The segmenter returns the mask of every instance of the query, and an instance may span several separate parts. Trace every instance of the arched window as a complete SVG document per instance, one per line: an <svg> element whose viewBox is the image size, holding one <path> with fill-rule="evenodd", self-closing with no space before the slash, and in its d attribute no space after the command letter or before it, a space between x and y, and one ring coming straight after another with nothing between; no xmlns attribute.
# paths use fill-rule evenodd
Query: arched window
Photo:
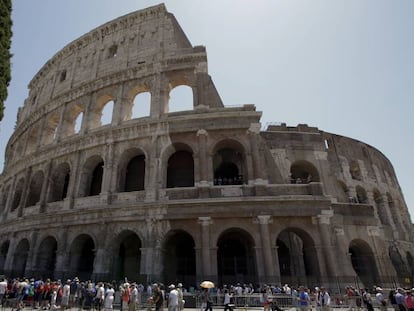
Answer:
<svg viewBox="0 0 414 311"><path fill-rule="evenodd" d="M182 150L176 152L170 157L168 161L167 174L167 188L182 187L194 187L194 163L192 154L190 152Z"/></svg>
<svg viewBox="0 0 414 311"><path fill-rule="evenodd" d="M294 183L298 184L314 182L319 182L319 174L317 170L313 164L307 161L303 160L300 160L293 163L290 170L291 176L291 182Z"/></svg>
<svg viewBox="0 0 414 311"><path fill-rule="evenodd" d="M70 166L66 163L62 163L57 167L53 173L51 178L50 189L49 193L48 202L54 202L63 200L67 195L70 177Z"/></svg>
<svg viewBox="0 0 414 311"><path fill-rule="evenodd" d="M185 85L181 85L174 88L170 91L169 106L168 112L175 112L180 111L193 110L194 107L193 102L193 92L191 87Z"/></svg>
<svg viewBox="0 0 414 311"><path fill-rule="evenodd" d="M357 199L358 203L365 204L369 203L368 202L367 194L365 189L360 186L358 186L356 187L356 191Z"/></svg>
<svg viewBox="0 0 414 311"><path fill-rule="evenodd" d="M151 100L151 93L149 92L143 92L136 95L133 101L132 114L132 119L137 118L146 117L150 116Z"/></svg>
<svg viewBox="0 0 414 311"><path fill-rule="evenodd" d="M26 203L26 207L34 205L40 201L40 199L42 188L44 177L44 175L42 171L38 171L37 173L32 176L30 184L29 192Z"/></svg>
<svg viewBox="0 0 414 311"><path fill-rule="evenodd" d="M90 188L89 196L99 195L101 192L102 183L103 177L104 166L104 162L100 162L100 163L96 165L95 169L93 170L92 177L91 181Z"/></svg>
<svg viewBox="0 0 414 311"><path fill-rule="evenodd" d="M11 211L13 211L17 209L19 207L22 195L23 194L24 180L22 177L18 182L15 189L14 194L13 200L11 208Z"/></svg>
<svg viewBox="0 0 414 311"><path fill-rule="evenodd" d="M83 118L83 112L80 112L77 116L74 122L74 126L73 133L76 134L80 132L82 124Z"/></svg>
<svg viewBox="0 0 414 311"><path fill-rule="evenodd" d="M352 161L350 164L350 172L352 179L361 181L362 180L362 176L361 172L360 167L357 161Z"/></svg>
<svg viewBox="0 0 414 311"><path fill-rule="evenodd" d="M145 155L138 155L130 160L127 166L125 178L125 192L144 190L145 178Z"/></svg>
<svg viewBox="0 0 414 311"><path fill-rule="evenodd" d="M109 101L103 106L101 119L101 123L102 127L104 125L111 124L112 120L112 116L113 112L114 103L111 99L111 101Z"/></svg>
<svg viewBox="0 0 414 311"><path fill-rule="evenodd" d="M214 185L239 185L245 183L247 180L245 164L243 147L236 141L227 140L221 142L216 146L215 151L213 158L214 180Z"/></svg>

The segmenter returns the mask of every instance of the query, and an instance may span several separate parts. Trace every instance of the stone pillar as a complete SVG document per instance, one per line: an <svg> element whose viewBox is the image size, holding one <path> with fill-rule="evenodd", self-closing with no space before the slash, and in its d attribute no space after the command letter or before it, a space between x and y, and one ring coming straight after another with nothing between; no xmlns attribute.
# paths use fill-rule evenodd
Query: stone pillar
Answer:
<svg viewBox="0 0 414 311"><path fill-rule="evenodd" d="M39 205L40 205L39 213L44 213L46 208L47 199L50 182L50 177L52 169L52 160L50 160L46 168L44 181L43 182Z"/></svg>
<svg viewBox="0 0 414 311"><path fill-rule="evenodd" d="M80 163L81 152L77 151L73 165L73 169L70 173L70 177L67 194L66 198L64 200L64 209L72 209L74 205L74 201L75 197L77 194L77 189L80 172L81 172Z"/></svg>
<svg viewBox="0 0 414 311"><path fill-rule="evenodd" d="M337 276L353 277L353 279L356 275L355 271L353 268L352 263L350 258L349 247L349 243L345 239L345 233L343 227L334 227L334 237L336 241L336 249L334 252L335 256L336 263L337 261L338 270L342 275Z"/></svg>
<svg viewBox="0 0 414 311"><path fill-rule="evenodd" d="M30 181L32 174L32 167L29 167L26 172L25 180L23 190L22 195L18 209L18 215L19 217L23 216L23 208L25 207L28 196L30 189Z"/></svg>
<svg viewBox="0 0 414 311"><path fill-rule="evenodd" d="M202 186L208 186L208 177L207 150L207 146L206 148L207 142L208 132L203 129L199 129L197 133L199 149L199 174L200 178L199 185Z"/></svg>
<svg viewBox="0 0 414 311"><path fill-rule="evenodd" d="M66 110L67 110L68 103L65 103L64 107L61 109L59 118L59 122L56 130L55 141L58 142L61 140L62 136L62 129L64 126L64 122L66 114Z"/></svg>
<svg viewBox="0 0 414 311"><path fill-rule="evenodd" d="M211 275L211 264L210 241L210 227L209 227L212 223L211 217L198 217L198 222L201 226L201 239L202 243L201 246L202 262L201 262L203 269L203 276L207 276Z"/></svg>
<svg viewBox="0 0 414 311"><path fill-rule="evenodd" d="M10 187L7 196L7 198L2 217L3 221L7 219L7 216L10 211L10 207L12 206L14 197L14 191L16 184L16 180L17 180L16 176L13 176L12 182L10 183Z"/></svg>
<svg viewBox="0 0 414 311"><path fill-rule="evenodd" d="M121 124L123 120L124 114L124 85L123 83L119 86L116 98L114 104L114 112L112 118L112 124L117 125Z"/></svg>
<svg viewBox="0 0 414 311"><path fill-rule="evenodd" d="M37 252L35 252L35 251L37 244L38 235L38 231L34 231L31 238L29 251L27 257L26 267L25 272L26 275L33 275L34 269L36 269L36 260Z"/></svg>
<svg viewBox="0 0 414 311"><path fill-rule="evenodd" d="M158 119L162 115L169 112L168 111L169 94L168 83L164 75L165 74L161 74L161 73L157 75L153 84L153 88L151 91L151 105L150 114L151 118ZM159 67L161 64L154 64L155 67ZM162 68L155 68L155 70L160 69Z"/></svg>
<svg viewBox="0 0 414 311"><path fill-rule="evenodd" d="M322 210L320 215L317 215L318 224L320 233L320 237L322 245L323 253L326 265L326 268L328 276L336 276L338 269L335 264L336 262L335 255L332 248L331 241L330 218L334 217L333 216L333 210Z"/></svg>
<svg viewBox="0 0 414 311"><path fill-rule="evenodd" d="M100 246L102 247L97 248L95 254L95 258L93 268L93 278L99 280L103 280L108 278L110 273L110 255L109 253L105 247L105 245Z"/></svg>
<svg viewBox="0 0 414 311"><path fill-rule="evenodd" d="M253 168L253 176L252 176L255 181L255 183L262 184L264 183L264 172L262 164L264 162L262 158L261 154L259 150L259 146L260 136L259 137L260 129L260 123L251 123L250 128L249 127L248 132L250 143L252 160Z"/></svg>
<svg viewBox="0 0 414 311"><path fill-rule="evenodd" d="M270 215L258 215L257 218L260 228L260 234L262 250L262 254L264 266L264 275L267 279L271 279L274 275L274 269L272 255L272 246L270 240L269 227L269 223L271 223L272 219Z"/></svg>
<svg viewBox="0 0 414 311"><path fill-rule="evenodd" d="M114 143L112 139L111 139L107 141L106 148L106 154L104 166L104 171L102 183L101 198L101 202L105 204L111 204L111 190L112 178L114 162Z"/></svg>
<svg viewBox="0 0 414 311"><path fill-rule="evenodd" d="M59 278L62 279L68 272L71 273L70 269L73 268L69 266L70 258L70 253L67 251L63 249L56 251L56 260L54 277L57 279Z"/></svg>
<svg viewBox="0 0 414 311"><path fill-rule="evenodd" d="M12 273L13 269L14 261L14 257L16 246L17 240L15 236L14 236L10 238L10 242L6 258L4 265L4 273L5 275L9 275Z"/></svg>

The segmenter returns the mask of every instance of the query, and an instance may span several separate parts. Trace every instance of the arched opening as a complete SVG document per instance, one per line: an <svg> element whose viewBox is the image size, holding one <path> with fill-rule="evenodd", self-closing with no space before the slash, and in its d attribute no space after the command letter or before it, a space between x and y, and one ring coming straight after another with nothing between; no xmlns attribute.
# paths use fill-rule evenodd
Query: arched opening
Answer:
<svg viewBox="0 0 414 311"><path fill-rule="evenodd" d="M96 155L89 158L84 164L78 191L80 197L99 195L101 191L104 169L104 164L103 160L100 156Z"/></svg>
<svg viewBox="0 0 414 311"><path fill-rule="evenodd" d="M300 184L314 182L318 182L320 181L319 176L319 174L316 168L313 164L309 162L304 160L299 160L301 161L296 161L292 164L290 169L291 179L291 183Z"/></svg>
<svg viewBox="0 0 414 311"><path fill-rule="evenodd" d="M241 145L237 142L233 141L224 141L217 145L213 158L214 180L213 179L214 185L239 185L247 182L247 170L245 166L244 154L244 150Z"/></svg>
<svg viewBox="0 0 414 311"><path fill-rule="evenodd" d="M60 163L56 168L52 174L51 178L50 189L49 193L48 202L54 202L63 200L66 198L68 190L70 178L70 168L68 163Z"/></svg>
<svg viewBox="0 0 414 311"><path fill-rule="evenodd" d="M104 105L102 109L101 122L101 126L108 125L106 124L111 124L112 120L113 109L114 105L114 101L112 100L110 100Z"/></svg>
<svg viewBox="0 0 414 311"><path fill-rule="evenodd" d="M132 119L137 118L146 117L150 116L151 100L151 93L149 92L143 92L136 95L133 101L132 112Z"/></svg>
<svg viewBox="0 0 414 311"><path fill-rule="evenodd" d="M289 228L282 231L277 238L276 243L276 247L278 251L279 267L282 284L306 284L311 285L315 282L320 273L317 253L314 241L305 231L297 228Z"/></svg>
<svg viewBox="0 0 414 311"><path fill-rule="evenodd" d="M145 155L137 155L130 160L127 166L125 176L125 192L135 191L139 191L144 190L145 184Z"/></svg>
<svg viewBox="0 0 414 311"><path fill-rule="evenodd" d="M164 268L163 275L164 273L164 281L170 284L175 284L179 282L186 284L191 285L196 283L196 272L195 243L191 235L183 231L179 230L170 233L164 244L163 264Z"/></svg>
<svg viewBox="0 0 414 311"><path fill-rule="evenodd" d="M219 284L235 284L239 282L242 283L257 283L257 276L255 252L255 245L251 236L243 230L234 228L222 233L217 243L217 255L218 277Z"/></svg>
<svg viewBox="0 0 414 311"><path fill-rule="evenodd" d="M74 124L73 134L78 134L80 131L82 126L83 116L83 112L80 112L75 119Z"/></svg>
<svg viewBox="0 0 414 311"><path fill-rule="evenodd" d="M104 166L104 162L102 161L96 165L92 173L92 177L91 179L89 196L99 195L101 192L102 183L103 177Z"/></svg>
<svg viewBox="0 0 414 311"><path fill-rule="evenodd" d="M10 185L6 185L8 186L2 188L1 194L0 205L1 203L0 212L4 211L7 205L7 200L10 189Z"/></svg>
<svg viewBox="0 0 414 311"><path fill-rule="evenodd" d="M24 180L25 179L21 178L16 185L14 193L13 202L12 201L11 211L13 211L17 209L19 207L21 199L23 192L24 184Z"/></svg>
<svg viewBox="0 0 414 311"><path fill-rule="evenodd" d="M170 91L169 98L169 105L168 112L175 112L180 111L193 110L194 106L193 101L193 92L191 87L184 85L180 85L175 87Z"/></svg>
<svg viewBox="0 0 414 311"><path fill-rule="evenodd" d="M28 132L27 133L28 136L26 141L26 145L25 154L29 154L35 152L38 146L39 136L39 125L35 124L37 125L32 126Z"/></svg>
<svg viewBox="0 0 414 311"><path fill-rule="evenodd" d="M350 257L353 268L356 273L366 287L369 288L378 283L379 280L377 267L374 255L370 246L366 242L362 240L357 239L350 242L348 253Z"/></svg>
<svg viewBox="0 0 414 311"><path fill-rule="evenodd" d="M364 188L360 186L356 186L356 194L358 203L363 204L368 204L368 199L367 194Z"/></svg>
<svg viewBox="0 0 414 311"><path fill-rule="evenodd" d="M40 200L41 193L42 191L42 187L44 179L44 175L42 171L38 171L32 176L30 184L29 192L26 203L26 207L36 205Z"/></svg>
<svg viewBox="0 0 414 311"><path fill-rule="evenodd" d="M133 232L127 230L123 232L118 236L116 245L119 245L119 247L114 255L113 268L114 274L113 279L118 280L122 280L126 278L130 280L137 280L138 276L140 276L141 250L142 245L141 241L137 235Z"/></svg>
<svg viewBox="0 0 414 311"><path fill-rule="evenodd" d="M6 241L2 243L0 250L0 271L3 275L4 273L4 267L8 253L10 245L10 242L8 241Z"/></svg>
<svg viewBox="0 0 414 311"><path fill-rule="evenodd" d="M392 197L390 193L386 193L388 204L388 205L393 222L399 229L402 229L400 223L398 215L399 211L398 208L396 208L393 197Z"/></svg>
<svg viewBox="0 0 414 311"><path fill-rule="evenodd" d="M172 154L168 160L167 173L167 188L182 187L194 187L194 163L192 154L188 151L183 150L179 150Z"/></svg>
<svg viewBox="0 0 414 311"><path fill-rule="evenodd" d="M350 170L350 174L352 178L352 179L360 181L362 180L362 176L360 167L357 161L353 160L355 161L351 161L349 169Z"/></svg>
<svg viewBox="0 0 414 311"><path fill-rule="evenodd" d="M408 250L406 253L406 257L408 265L408 266L410 270L411 279L413 279L414 275L414 260L412 255Z"/></svg>
<svg viewBox="0 0 414 311"><path fill-rule="evenodd" d="M56 137L56 134L59 122L59 117L58 113L52 113L49 117L47 121L43 130L43 144L49 144L53 142Z"/></svg>
<svg viewBox="0 0 414 311"><path fill-rule="evenodd" d="M93 272L93 266L95 258L95 244L92 238L89 235L83 234L77 237L72 243L70 250L69 276L72 277L77 276L81 279L87 280L90 279Z"/></svg>
<svg viewBox="0 0 414 311"><path fill-rule="evenodd" d="M55 270L56 260L57 242L55 238L51 236L44 238L39 246L38 250L37 263L37 275L42 276L43 280L44 279L48 278L53 279Z"/></svg>
<svg viewBox="0 0 414 311"><path fill-rule="evenodd" d="M394 246L389 246L389 256L396 272L397 272L397 276L401 279L399 280L403 280L406 278L410 277L410 272L408 268L404 262L400 253L396 247Z"/></svg>
<svg viewBox="0 0 414 311"><path fill-rule="evenodd" d="M18 276L19 277L25 275L26 265L28 257L29 247L29 243L27 239L22 239L19 243L16 248L14 255L13 261L12 276L14 277Z"/></svg>

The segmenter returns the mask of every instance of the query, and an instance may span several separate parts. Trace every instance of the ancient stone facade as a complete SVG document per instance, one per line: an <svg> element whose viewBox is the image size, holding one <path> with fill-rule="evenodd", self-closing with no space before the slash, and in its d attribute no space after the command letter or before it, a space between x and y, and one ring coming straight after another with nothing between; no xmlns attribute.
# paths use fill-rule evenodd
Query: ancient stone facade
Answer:
<svg viewBox="0 0 414 311"><path fill-rule="evenodd" d="M207 59L205 47L191 45L173 15L167 12L163 4L118 18L93 30L66 46L44 65L30 83L30 94L19 112L15 130L8 143L4 171L0 178L0 270L9 275L94 278L107 280L127 278L139 281L183 282L189 285L206 278L222 283L236 282L310 284L320 282L358 280L367 285L411 281L413 262L413 227L391 163L381 152L364 143L303 125L289 127L282 123L261 131L260 114L253 105L225 108L207 71ZM170 112L170 95L178 86L186 86L192 95L191 110ZM106 122L102 116L109 108L111 118ZM137 117L134 110L149 112Z"/></svg>

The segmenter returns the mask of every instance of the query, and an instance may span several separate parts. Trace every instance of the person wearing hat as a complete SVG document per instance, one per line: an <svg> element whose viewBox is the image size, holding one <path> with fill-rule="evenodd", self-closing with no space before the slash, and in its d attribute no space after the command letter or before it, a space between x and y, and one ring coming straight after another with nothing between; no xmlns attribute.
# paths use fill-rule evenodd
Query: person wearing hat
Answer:
<svg viewBox="0 0 414 311"><path fill-rule="evenodd" d="M171 284L169 287L170 291L168 297L168 311L178 311L179 303L179 297L177 289L176 289L174 284Z"/></svg>
<svg viewBox="0 0 414 311"><path fill-rule="evenodd" d="M63 287L62 291L62 295L61 299L60 308L62 311L69 307L69 303L70 289L71 280L69 279L68 279Z"/></svg>
<svg viewBox="0 0 414 311"><path fill-rule="evenodd" d="M321 311L329 311L330 309L330 296L325 287L323 286L320 287L320 292L318 298L318 303L320 307Z"/></svg>
<svg viewBox="0 0 414 311"><path fill-rule="evenodd" d="M160 288L159 288L158 284L153 284L152 293L153 293L152 298L152 300L155 305L155 311L159 311L162 310L163 302L164 302L163 295Z"/></svg>
<svg viewBox="0 0 414 311"><path fill-rule="evenodd" d="M178 283L177 285L178 299L178 311L182 311L183 310L185 301L184 302L183 296L182 283Z"/></svg>
<svg viewBox="0 0 414 311"><path fill-rule="evenodd" d="M132 283L130 286L130 291L128 309L130 311L135 311L137 306L138 295L138 291L137 288L136 283Z"/></svg>
<svg viewBox="0 0 414 311"><path fill-rule="evenodd" d="M406 311L405 304L405 291L401 288L397 288L397 290L395 294L395 302L399 311Z"/></svg>
<svg viewBox="0 0 414 311"><path fill-rule="evenodd" d="M387 311L387 302L382 292L382 288L381 287L377 287L376 290L376 301L378 302L381 311Z"/></svg>

